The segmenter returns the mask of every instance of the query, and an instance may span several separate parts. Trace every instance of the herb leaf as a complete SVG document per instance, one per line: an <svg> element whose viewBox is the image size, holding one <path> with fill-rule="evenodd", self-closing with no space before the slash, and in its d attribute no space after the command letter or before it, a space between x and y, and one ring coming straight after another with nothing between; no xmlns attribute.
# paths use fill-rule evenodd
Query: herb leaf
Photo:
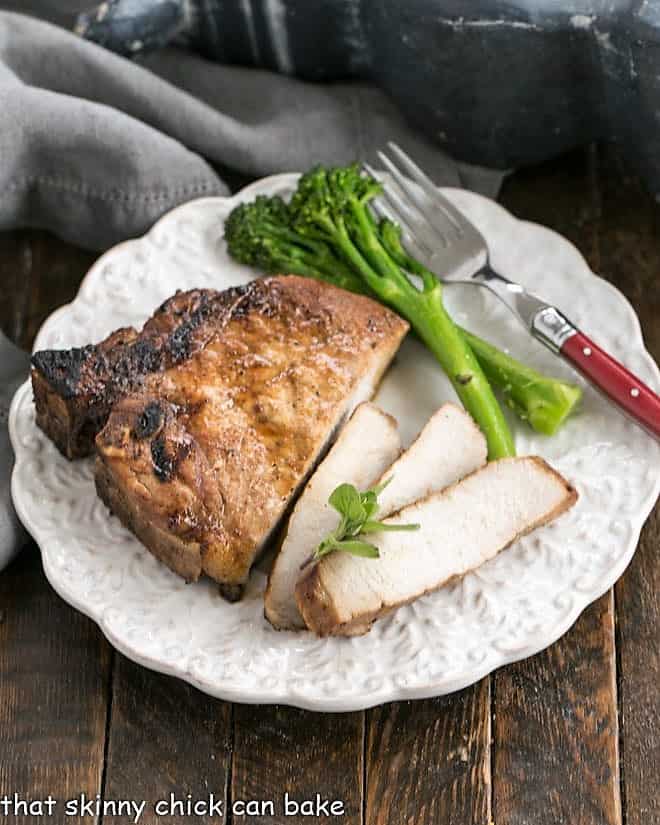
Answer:
<svg viewBox="0 0 660 825"><path fill-rule="evenodd" d="M327 502L342 516L339 525L320 542L313 554L303 565L336 551L347 552L353 555L371 558L379 558L379 550L374 544L361 540L360 536L371 533L390 531L413 530L419 529L420 524L385 524L375 519L379 509L378 496L391 481L392 477L371 489L359 493L353 484L346 483L340 484L331 494Z"/></svg>
<svg viewBox="0 0 660 825"><path fill-rule="evenodd" d="M366 514L364 506L362 502L360 494L354 486L347 483L338 486L329 497L328 502L343 518L349 525L361 523L365 520Z"/></svg>
<svg viewBox="0 0 660 825"><path fill-rule="evenodd" d="M412 531L420 529L420 523L398 524L387 524L383 522L375 521L365 521L362 526L360 532L362 534L392 531Z"/></svg>
<svg viewBox="0 0 660 825"><path fill-rule="evenodd" d="M353 555L358 556L372 558L378 558L380 554L378 548L374 545L368 542L362 541L358 539L342 540L336 543L335 549L340 551L347 552Z"/></svg>
<svg viewBox="0 0 660 825"><path fill-rule="evenodd" d="M374 490L369 490L361 494L362 505L365 512L366 520L370 519L377 514L379 507L376 494Z"/></svg>

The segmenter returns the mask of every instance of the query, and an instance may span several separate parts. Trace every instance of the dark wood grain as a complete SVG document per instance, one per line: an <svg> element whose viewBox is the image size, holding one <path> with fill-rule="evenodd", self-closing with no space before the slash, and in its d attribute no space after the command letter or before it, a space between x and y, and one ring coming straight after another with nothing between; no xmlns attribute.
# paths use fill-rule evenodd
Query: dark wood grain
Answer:
<svg viewBox="0 0 660 825"><path fill-rule="evenodd" d="M31 297L31 288L34 280L32 252L33 248L32 233L28 231L16 231L18 232L0 234L0 284L5 298L0 301L0 327L8 337L20 346L28 349L29 337L27 318Z"/></svg>
<svg viewBox="0 0 660 825"><path fill-rule="evenodd" d="M510 825L552 825L563 822L573 825L620 825L621 815L618 763L618 741L613 601L611 591L589 608L565 637L542 653L499 671L493 679L493 819Z"/></svg>
<svg viewBox="0 0 660 825"><path fill-rule="evenodd" d="M17 232L0 234L0 280L5 298L0 301L0 326L10 338L25 349L29 349L38 330L45 319L54 309L74 298L83 277L98 254L79 249L68 244L43 231L33 230L23 230Z"/></svg>
<svg viewBox="0 0 660 825"><path fill-rule="evenodd" d="M600 270L599 239L599 228L602 217L602 196L600 187L597 149L590 147L575 152L537 167L521 170L505 180L499 200L503 205L519 218L548 226L563 235L578 247L596 272Z"/></svg>
<svg viewBox="0 0 660 825"><path fill-rule="evenodd" d="M437 699L390 704L367 712L365 825L425 825L432 823L447 825L489 825L491 814L490 734L490 702L489 679L485 678L477 684L454 695Z"/></svg>
<svg viewBox="0 0 660 825"><path fill-rule="evenodd" d="M253 707L236 705L231 794L232 801L271 800L275 803L275 817L269 814L246 816L234 815L232 822L259 825L321 823L339 822L343 825L358 825L362 822L364 713L336 714L320 714L282 706ZM287 817L283 815L282 800L286 792L296 801L315 800L317 792L325 799L343 803L344 815L312 817L299 814Z"/></svg>
<svg viewBox="0 0 660 825"><path fill-rule="evenodd" d="M0 791L39 800L51 795L59 802L49 822L58 823L91 822L89 818L66 816L65 803L84 794L93 798L101 791L109 683L110 649L94 624L60 600L45 581L36 546L32 542L0 578ZM90 261L90 253L81 253L45 233L23 231L0 236L0 280L4 294L0 304L0 325L14 341L28 350L39 325L54 307L72 298ZM35 822L33 816L8 821Z"/></svg>
<svg viewBox="0 0 660 825"><path fill-rule="evenodd" d="M117 654L114 672L104 794L106 800L134 800L147 802L139 822L144 825L190 822L223 824L227 821L225 805L231 755L232 729L232 705L212 699L181 681L146 670ZM104 825L127 822L126 816L109 816L103 818ZM190 802L207 804L188 817L188 806ZM222 802L222 811L209 806Z"/></svg>
<svg viewBox="0 0 660 825"><path fill-rule="evenodd" d="M65 816L64 803L84 793L93 798L101 789L108 692L110 650L95 625L55 595L44 577L36 546L32 543L11 566L0 575L0 795L18 793L23 799L44 800L51 794L59 803L50 820L39 820L30 816L4 819L0 808L0 821L29 825L38 821L47 821L57 825L68 823L91 823L94 819Z"/></svg>
<svg viewBox="0 0 660 825"><path fill-rule="evenodd" d="M658 790L658 778L660 774L660 607L660 566L658 562L660 547L660 515L657 508L643 530L638 550L630 568L618 584L616 590L618 620L619 682L622 734L621 755L622 759L623 787L627 825L647 825L652 822L660 822L660 794Z"/></svg>
<svg viewBox="0 0 660 825"><path fill-rule="evenodd" d="M660 795L657 790L660 773L660 575L660 509L657 505L642 532L638 549L628 570L616 586L616 603L618 623L619 695L621 714L621 746L623 789L627 825L647 825L652 822L660 822ZM601 152L601 180L603 207L600 243L601 267L607 277L623 290L638 312L649 351L660 361L660 207L634 177L627 175L614 152Z"/></svg>
<svg viewBox="0 0 660 825"><path fill-rule="evenodd" d="M618 723L616 697L616 665L614 605L611 592L586 610L569 634L543 653L499 671L493 678L493 814L495 821L515 825L548 825L566 821L574 825L618 825L622 820L618 758ZM603 205L598 152L593 147L561 160L518 174L506 184L501 201L516 213L555 229L577 245L595 270L600 270Z"/></svg>

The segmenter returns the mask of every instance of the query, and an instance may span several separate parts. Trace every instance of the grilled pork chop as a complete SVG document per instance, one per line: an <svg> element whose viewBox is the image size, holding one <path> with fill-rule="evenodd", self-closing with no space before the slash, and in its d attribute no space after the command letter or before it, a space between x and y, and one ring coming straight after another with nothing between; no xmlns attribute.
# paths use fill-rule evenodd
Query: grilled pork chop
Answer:
<svg viewBox="0 0 660 825"><path fill-rule="evenodd" d="M370 397L406 332L408 324L373 300L295 275L257 280L249 285L216 334L184 362L144 379L141 390L117 402L97 440L96 484L100 496L155 555L184 578L195 581L203 572L222 584L226 596L238 596L252 564L325 449L334 432L358 402Z"/></svg>
<svg viewBox="0 0 660 825"><path fill-rule="evenodd" d="M381 520L405 506L442 489L483 465L487 456L486 439L467 412L448 402L435 412L409 448L385 469L381 464L379 477L377 466L384 457L375 449L379 442L385 447L387 440L381 432L385 422L372 421L367 432L361 432L369 422L365 413L358 420L358 413L369 405L364 405L358 409L298 500L290 520L286 536L273 566L265 596L265 613L270 622L279 629L300 629L306 626L295 601L295 587L301 574L300 566L329 531L337 525L339 517L326 501L334 488L343 482L353 483L360 489L391 480L380 494L378 516ZM367 630L354 626L353 630L357 633Z"/></svg>
<svg viewBox="0 0 660 825"><path fill-rule="evenodd" d="M401 444L396 421L373 404L365 403L358 407L340 433L334 444L311 478L297 502L288 523L284 540L271 570L264 598L266 619L277 629L303 629L305 625L295 603L295 587L303 564L318 544L339 522L339 514L328 504L328 498L338 485L345 482L364 490L374 483L400 452Z"/></svg>
<svg viewBox="0 0 660 825"><path fill-rule="evenodd" d="M256 289L250 285L220 292L213 290L197 290L179 292L162 304L139 332L130 327L117 330L100 343L67 350L46 350L35 353L32 359L32 377L37 423L68 459L87 456L94 451L94 438L104 425L115 402L140 387L148 375L165 370L186 360L212 337L218 334L230 318L240 311Z"/></svg>
<svg viewBox="0 0 660 825"><path fill-rule="evenodd" d="M454 485L404 508L387 523L420 523L422 529L412 532L386 532L370 537L381 551L378 559L354 558L341 553L329 554L301 577L296 588L297 603L308 627L319 635L354 635L356 627L365 631L375 619L473 569L490 559L520 536L556 518L576 502L577 494L567 481L538 457L521 457L492 462Z"/></svg>

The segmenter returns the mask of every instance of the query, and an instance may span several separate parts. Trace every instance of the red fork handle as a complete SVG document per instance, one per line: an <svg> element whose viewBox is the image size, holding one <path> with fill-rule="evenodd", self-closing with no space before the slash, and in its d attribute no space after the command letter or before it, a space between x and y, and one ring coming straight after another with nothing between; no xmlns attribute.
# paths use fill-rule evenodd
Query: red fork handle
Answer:
<svg viewBox="0 0 660 825"><path fill-rule="evenodd" d="M656 437L660 439L660 397L615 359L609 355L584 334L578 330L564 341L560 349L560 354L591 382L634 419Z"/></svg>

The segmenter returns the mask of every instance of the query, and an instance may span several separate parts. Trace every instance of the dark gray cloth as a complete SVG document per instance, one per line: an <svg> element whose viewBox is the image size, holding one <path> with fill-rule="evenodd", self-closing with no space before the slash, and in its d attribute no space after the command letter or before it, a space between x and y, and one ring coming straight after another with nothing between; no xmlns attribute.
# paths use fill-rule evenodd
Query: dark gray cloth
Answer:
<svg viewBox="0 0 660 825"><path fill-rule="evenodd" d="M457 164L423 138L413 132L382 92L363 84L314 85L258 70L218 65L181 50L167 49L146 58L140 65L114 55L54 25L19 14L0 12L0 205L0 231L23 226L43 227L78 245L101 250L128 237L142 234L160 215L180 203L199 196L228 193L224 178L247 179L284 171L302 170L316 162L343 163L356 159L374 160L375 150L392 138L409 150L440 184L469 187L493 196L500 184L501 174ZM18 541L8 491L9 447L2 441L0 457L0 567ZM42 5L60 22L79 6L76 0L50 0ZM8 361L8 345L0 339L0 364ZM32 0L26 9L37 13L41 4ZM6 425L0 420L0 438L5 439Z"/></svg>
<svg viewBox="0 0 660 825"><path fill-rule="evenodd" d="M94 0L56 0L0 0L0 9L33 15L50 22L56 23L68 29L73 29L78 14L95 5Z"/></svg>

